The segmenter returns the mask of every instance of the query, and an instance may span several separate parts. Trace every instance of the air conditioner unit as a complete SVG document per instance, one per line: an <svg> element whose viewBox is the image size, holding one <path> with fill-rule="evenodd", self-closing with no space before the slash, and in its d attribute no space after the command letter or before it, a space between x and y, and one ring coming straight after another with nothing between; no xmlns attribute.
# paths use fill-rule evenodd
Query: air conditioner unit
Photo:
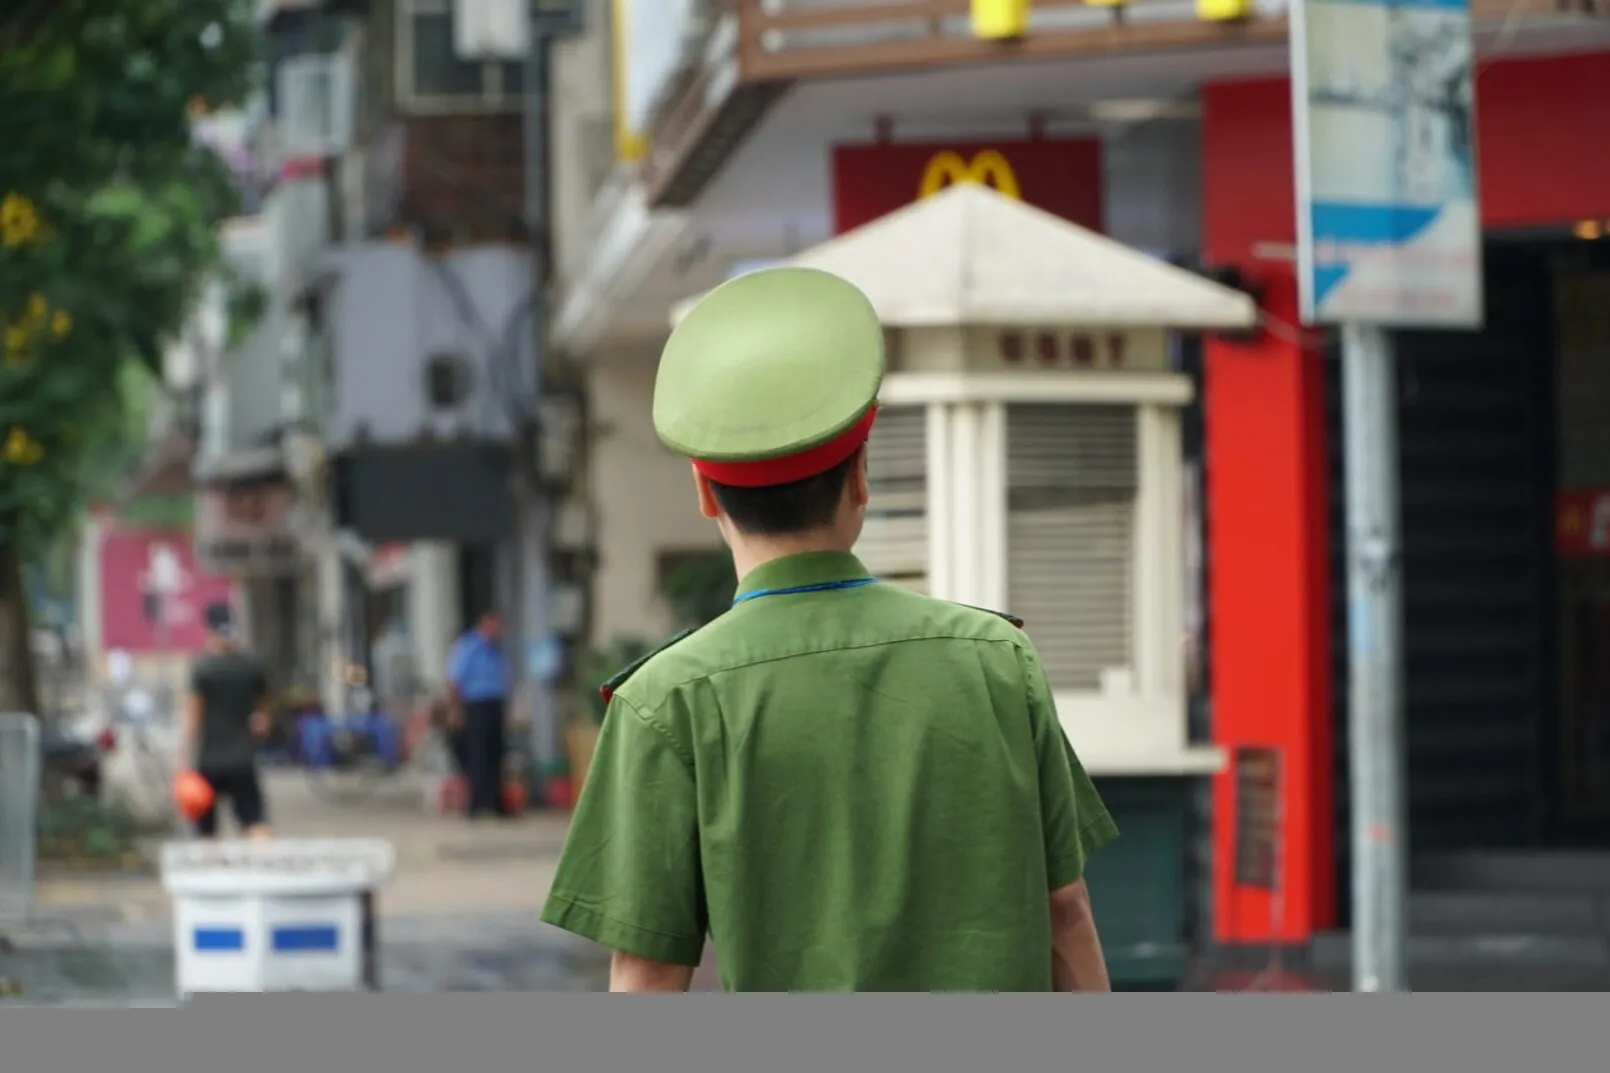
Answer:
<svg viewBox="0 0 1610 1073"><path fill-rule="evenodd" d="M349 56L337 54L297 56L283 61L277 74L277 92L279 108L280 149L285 157L334 156L347 151L352 139L354 90L353 70Z"/></svg>
<svg viewBox="0 0 1610 1073"><path fill-rule="evenodd" d="M465 60L514 60L524 58L529 48L530 24L526 0L454 0L453 9L454 44L455 56Z"/></svg>

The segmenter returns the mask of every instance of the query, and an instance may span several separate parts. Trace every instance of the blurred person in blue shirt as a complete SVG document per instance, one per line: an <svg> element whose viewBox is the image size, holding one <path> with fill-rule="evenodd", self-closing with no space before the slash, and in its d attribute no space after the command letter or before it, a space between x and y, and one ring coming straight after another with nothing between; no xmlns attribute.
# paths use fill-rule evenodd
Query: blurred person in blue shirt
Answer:
<svg viewBox="0 0 1610 1073"><path fill-rule="evenodd" d="M456 641L449 658L447 673L451 724L461 738L461 761L469 790L467 813L472 818L486 814L509 815L501 794L505 744L505 725L509 679L507 661L502 646L501 618L496 610L487 610L480 616L475 627Z"/></svg>

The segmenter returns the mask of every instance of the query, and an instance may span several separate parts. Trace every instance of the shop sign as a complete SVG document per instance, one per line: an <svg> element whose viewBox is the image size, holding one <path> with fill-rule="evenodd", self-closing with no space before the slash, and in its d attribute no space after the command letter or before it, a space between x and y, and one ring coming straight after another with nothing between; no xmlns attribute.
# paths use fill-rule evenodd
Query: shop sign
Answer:
<svg viewBox="0 0 1610 1073"><path fill-rule="evenodd" d="M933 196L949 186L968 182L993 188L1004 196L1021 201L1022 195L1015 172L1003 154L994 149L984 149L967 160L955 151L946 149L936 153L927 163L917 194L919 200Z"/></svg>
<svg viewBox="0 0 1610 1073"><path fill-rule="evenodd" d="M1094 334L1075 332L1042 331L1033 333L1008 331L1000 333L997 349L1005 366L1097 370L1119 370L1124 369L1129 339L1125 333L1117 332Z"/></svg>
<svg viewBox="0 0 1610 1073"><path fill-rule="evenodd" d="M369 588L378 591L393 588L407 582L409 575L409 544L393 542L378 546L370 556L367 570Z"/></svg>
<svg viewBox="0 0 1610 1073"><path fill-rule="evenodd" d="M104 649L138 653L157 651L198 652L207 640L203 611L211 603L232 601L235 592L229 579L209 570L195 561L190 533L126 527L113 523L101 530L97 547L101 640Z"/></svg>
<svg viewBox="0 0 1610 1073"><path fill-rule="evenodd" d="M1298 278L1302 319L1307 324L1362 323L1407 328L1479 328L1483 317L1482 228L1476 171L1476 66L1469 0L1346 0L1300 0L1290 6Z"/></svg>
<svg viewBox="0 0 1610 1073"><path fill-rule="evenodd" d="M1280 755L1274 749L1249 747L1237 750L1234 767L1236 806L1234 870L1237 883L1254 889L1275 890L1279 864L1278 857L1280 826Z"/></svg>
<svg viewBox="0 0 1610 1073"><path fill-rule="evenodd" d="M1574 558L1610 556L1610 488L1565 491L1557 496L1556 526L1556 545L1558 554L1564 558Z"/></svg>
<svg viewBox="0 0 1610 1073"><path fill-rule="evenodd" d="M974 182L1096 232L1104 230L1102 145L1098 138L1072 137L956 143L881 143L835 146L832 151L832 186L836 234L852 230L960 182Z"/></svg>
<svg viewBox="0 0 1610 1073"><path fill-rule="evenodd" d="M299 566L300 543L296 535L296 494L287 482L274 482L210 488L202 492L196 527L198 560L210 571L233 574L281 574L294 572Z"/></svg>

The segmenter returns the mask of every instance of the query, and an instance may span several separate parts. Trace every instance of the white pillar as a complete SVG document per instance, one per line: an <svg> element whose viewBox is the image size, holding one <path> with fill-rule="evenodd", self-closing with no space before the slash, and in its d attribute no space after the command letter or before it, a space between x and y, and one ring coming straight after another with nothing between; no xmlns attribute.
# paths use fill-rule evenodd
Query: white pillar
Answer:
<svg viewBox="0 0 1610 1073"><path fill-rule="evenodd" d="M978 468L976 513L979 529L979 604L989 609L1008 609L1008 486L1006 407L1002 402L982 405L980 416L978 451L975 464Z"/></svg>
<svg viewBox="0 0 1610 1073"><path fill-rule="evenodd" d="M979 565L983 554L982 525L978 512L981 495L979 484L984 472L980 458L983 448L979 408L971 403L954 406L951 416L951 449L954 465L954 481L950 500L952 536L952 571L949 579L951 590L944 598L967 604L980 605L987 599L981 593Z"/></svg>
<svg viewBox="0 0 1610 1073"><path fill-rule="evenodd" d="M1172 698L1183 695L1181 638L1184 630L1184 546L1182 502L1180 413L1175 407L1149 404L1136 407L1139 482L1133 556L1133 646L1136 686L1143 696Z"/></svg>
<svg viewBox="0 0 1610 1073"><path fill-rule="evenodd" d="M936 598L951 599L955 590L954 520L955 472L951 425L951 405L931 402L927 406L926 467L927 507L926 530L929 554L927 573L927 592Z"/></svg>
<svg viewBox="0 0 1610 1073"><path fill-rule="evenodd" d="M343 683L337 672L340 663L350 657L345 648L345 601L346 593L343 558L339 543L333 533L321 545L318 557L318 590L317 617L320 642L320 665L318 669L318 692L327 711L336 712L344 707L345 695Z"/></svg>
<svg viewBox="0 0 1610 1073"><path fill-rule="evenodd" d="M459 587L455 544L446 542L418 542L410 546L407 598L408 631L420 680L430 688L440 687L445 678L447 654L458 632Z"/></svg>
<svg viewBox="0 0 1610 1073"><path fill-rule="evenodd" d="M103 597L100 565L103 525L98 515L90 514L86 519L80 543L77 563L78 591L76 600L81 654L87 665L93 667L97 676L104 672L104 660L102 627L103 617Z"/></svg>

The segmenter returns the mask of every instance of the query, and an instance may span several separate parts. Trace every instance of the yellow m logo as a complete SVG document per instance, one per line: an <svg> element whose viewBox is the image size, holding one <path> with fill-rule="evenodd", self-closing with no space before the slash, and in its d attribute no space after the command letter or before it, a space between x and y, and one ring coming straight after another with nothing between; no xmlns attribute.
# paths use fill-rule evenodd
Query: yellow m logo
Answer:
<svg viewBox="0 0 1610 1073"><path fill-rule="evenodd" d="M949 150L940 151L930 160L924 172L918 194L919 199L930 197L950 185L967 182L990 186L1006 197L1021 200L1021 193L1013 168L998 150L988 149L977 153L969 163L956 152Z"/></svg>

